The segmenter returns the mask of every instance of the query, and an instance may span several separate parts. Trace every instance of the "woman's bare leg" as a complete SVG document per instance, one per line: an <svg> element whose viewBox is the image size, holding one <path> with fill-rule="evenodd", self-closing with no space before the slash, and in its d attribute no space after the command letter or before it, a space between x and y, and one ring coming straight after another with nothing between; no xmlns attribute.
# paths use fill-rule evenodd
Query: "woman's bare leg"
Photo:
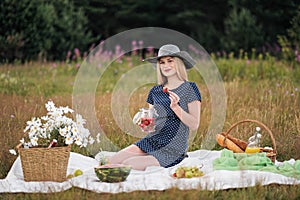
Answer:
<svg viewBox="0 0 300 200"><path fill-rule="evenodd" d="M124 160L126 160L131 157L140 156L144 156L148 155L137 146L133 144L123 149L118 152L113 156L109 158L108 158L110 163L115 164L122 164Z"/></svg>
<svg viewBox="0 0 300 200"><path fill-rule="evenodd" d="M151 155L146 155L142 156L138 156L127 158L129 159L124 160L122 164L129 165L133 168L131 169L140 170L144 170L149 166L160 166L160 165L157 159Z"/></svg>

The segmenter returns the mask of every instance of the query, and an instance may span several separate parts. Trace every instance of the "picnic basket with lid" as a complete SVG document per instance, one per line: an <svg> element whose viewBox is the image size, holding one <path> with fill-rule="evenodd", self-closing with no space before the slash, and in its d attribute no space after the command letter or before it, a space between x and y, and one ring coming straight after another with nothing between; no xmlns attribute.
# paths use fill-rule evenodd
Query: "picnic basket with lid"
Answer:
<svg viewBox="0 0 300 200"><path fill-rule="evenodd" d="M271 141L272 145L272 148L260 148L260 152L265 152L267 157L268 157L273 161L271 162L275 162L276 158L276 144L275 139L271 131L266 125L261 122L257 120L250 119L246 119L237 122L231 125L229 129L225 132L218 134L216 139L220 146L227 148L234 151L236 153L244 153L247 146L247 142L242 139L237 138L233 135L234 129L238 129L241 126L246 124L253 124L258 126L261 127L268 136ZM263 134L263 137L266 138L266 134Z"/></svg>

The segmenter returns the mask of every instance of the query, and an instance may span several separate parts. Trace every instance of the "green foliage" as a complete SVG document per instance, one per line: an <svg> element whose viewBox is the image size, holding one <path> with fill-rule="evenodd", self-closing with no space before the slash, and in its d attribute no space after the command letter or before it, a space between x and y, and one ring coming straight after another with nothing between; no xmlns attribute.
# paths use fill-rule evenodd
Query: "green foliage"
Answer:
<svg viewBox="0 0 300 200"><path fill-rule="evenodd" d="M237 52L240 49L229 49L227 44L221 39L228 29L228 25L225 25L224 19L228 19L229 13L236 9L238 15L243 10L248 10L252 15L247 14L246 19L251 24L244 24L247 26L245 30L243 24L236 28L242 28L235 35L228 39L235 41L235 37L240 38L246 38L250 35L250 41L246 42L242 39L239 40L247 44L249 43L250 47L239 45L239 47L249 51L251 47L260 47L257 51L261 52L265 50L273 51L276 43L278 34L285 34L286 30L290 27L289 21L296 13L298 4L296 0L287 1L275 0L270 5L270 2L263 0L250 1L246 0L213 0L209 1L201 0L196 1L186 0L184 3L180 0L176 0L170 1L166 0L156 1L152 0L148 1L126 1L118 0L114 1L104 0L91 0L87 1L73 0L76 6L83 8L89 20L89 26L95 38L101 36L101 40L123 31L134 28L151 26L168 28L173 29L188 35L197 41L209 51L216 51L223 50L227 51L234 50ZM255 20L255 25L259 23L260 27L253 26L251 21ZM254 32L254 36L252 39L253 31L259 31L258 33ZM243 33L248 30L247 37Z"/></svg>
<svg viewBox="0 0 300 200"><path fill-rule="evenodd" d="M210 24L204 24L200 26L196 26L194 32L195 30L195 33L191 33L191 37L194 38L198 38L199 41L202 46L208 51L210 51L218 49L222 49L223 47L221 44L220 45L222 37L219 35L221 35L220 31L218 31L214 25Z"/></svg>
<svg viewBox="0 0 300 200"><path fill-rule="evenodd" d="M51 55L50 53L50 58L55 59L60 59L60 60L64 59L68 50L73 50L77 48L82 51L86 51L89 44L95 39L92 39L91 34L88 30L87 24L88 22L82 9L78 9L74 7L72 3L68 0L61 0L59 1L53 1L53 5L56 12L54 16L52 16L54 21L53 28L54 26L55 37L53 37L53 44L50 49ZM81 57L84 55L80 55Z"/></svg>
<svg viewBox="0 0 300 200"><path fill-rule="evenodd" d="M13 75L12 76L9 70L8 71L0 73L0 89L1 93L6 94L14 94L23 95L21 96L27 95L28 92L28 88L26 87L24 83L24 79L21 77L17 77Z"/></svg>
<svg viewBox="0 0 300 200"><path fill-rule="evenodd" d="M256 18L251 13L248 9L243 8L239 11L234 8L227 19L225 19L225 34L222 41L226 49L232 51L236 51L240 49L245 49L243 50L249 51L253 48L257 47L262 46L263 42L262 30L261 26L257 24Z"/></svg>
<svg viewBox="0 0 300 200"><path fill-rule="evenodd" d="M14 94L23 96L40 95L48 97L57 94L67 94L73 91L73 83L74 83L78 69L75 63L65 64L67 63L49 63L45 64L35 63L28 63L24 66L13 66L5 65L0 68L0 93L5 94ZM215 61L217 66L224 81L231 81L237 79L251 81L266 80L289 79L298 83L300 75L300 69L292 69L284 62L277 61L276 59L268 54L267 54L263 60L261 53L258 59L248 58L248 54L242 51L237 56L239 59L234 58L234 54L230 54L230 59L218 58L213 54L211 56ZM104 93L111 92L121 76L130 70L140 62L138 58L133 57L129 63L124 56L121 62L113 62L101 75L97 89L97 92ZM203 83L203 80L196 70L189 70L189 80ZM100 77L100 69L96 69L99 71L99 79Z"/></svg>
<svg viewBox="0 0 300 200"><path fill-rule="evenodd" d="M181 0L175 0L171 1L165 0L158 1L154 0L142 1L135 1L131 0L127 1L117 0L113 1L105 0L94 0L86 1L72 0L76 5L84 9L89 19L89 26L95 37L101 36L104 39L125 30L141 27L150 27L148 26L168 28L176 30L193 37L202 43L204 43L206 48L210 50L219 49L219 41L213 40L219 36L217 35L222 35L223 23L223 18L228 12L226 0L213 0L209 2L202 0L198 1L186 0L183 4ZM207 28L211 29L210 33L214 33L213 37L209 39L209 33L207 32Z"/></svg>
<svg viewBox="0 0 300 200"><path fill-rule="evenodd" d="M56 67L52 66L55 64L41 64L37 63L33 64L32 63L28 65L10 67L12 66L1 66L0 75L0 93L5 94L27 96L35 95L39 95L47 97L56 94L64 94L68 93L72 91L72 86L75 76L77 69L74 65L70 64L64 64L62 68L61 65Z"/></svg>
<svg viewBox="0 0 300 200"><path fill-rule="evenodd" d="M279 35L278 38L278 43L280 44L281 48L281 57L286 61L290 62L295 60L295 56L293 48L291 43L287 37L285 36L283 36Z"/></svg>
<svg viewBox="0 0 300 200"><path fill-rule="evenodd" d="M229 59L219 58L217 59L216 63L222 76L224 81L231 81L236 79L243 80L248 80L255 81L265 79L269 80L286 79L290 79L296 82L299 82L299 75L300 77L299 71L296 71L291 68L284 62L279 61L274 57L267 53L263 61L262 54L259 54L259 59L252 59L248 58L246 53L240 52L239 59L234 59L231 53L232 57L228 60ZM212 56L214 57L214 53Z"/></svg>
<svg viewBox="0 0 300 200"><path fill-rule="evenodd" d="M87 21L82 11L77 9L71 4L69 0L47 1L43 0L22 0L18 1L14 0L4 0L0 2L0 22L1 26L0 33L0 62L11 62L15 60L30 60L39 58L42 59L48 58L53 59L63 59L68 50L72 50L76 47L83 50L87 50L87 46L91 41L91 36L87 31L86 25Z"/></svg>
<svg viewBox="0 0 300 200"><path fill-rule="evenodd" d="M283 35L278 35L278 43L280 44L281 48L281 58L289 63L295 68L300 62L300 6L299 6L297 14L292 18L291 22L291 26L292 27L287 30L288 34L287 36Z"/></svg>
<svg viewBox="0 0 300 200"><path fill-rule="evenodd" d="M296 49L300 50L300 7L299 5L297 12L297 13L293 18L291 21L291 26L288 30L288 34L292 41L293 45Z"/></svg>
<svg viewBox="0 0 300 200"><path fill-rule="evenodd" d="M260 23L263 28L264 36L263 34L264 45L267 50L272 51L273 46L277 40L277 35L281 35L285 34L287 29L291 26L289 23L291 19L296 14L298 5L299 5L299 1L297 0L281 1L283 0L272 0L272 4L268 1L262 0L248 1L250 0L228 0L228 4L233 7L239 10L243 8L247 8L256 19Z"/></svg>
<svg viewBox="0 0 300 200"><path fill-rule="evenodd" d="M287 1L275 0L271 3L264 0L249 1L245 0L213 0L209 1L201 0L196 1L186 0L183 4L182 0L139 1L107 0L59 0L55 1L47 0L1 0L0 5L0 62L12 62L16 60L34 60L39 59L64 60L68 51L73 52L74 48L78 48L81 52L88 51L89 45L97 43L125 30L142 27L161 27L176 30L191 37L200 43L208 52L223 51L233 51L237 53L241 48L249 52L254 46L258 53L270 52L274 55L278 55L278 35L286 36L291 45L295 45L293 38L299 42L299 18L295 17L291 25L289 22L298 12L298 0Z"/></svg>
<svg viewBox="0 0 300 200"><path fill-rule="evenodd" d="M41 1L37 0L33 1L26 0L20 1L13 1L5 0L0 2L0 16L1 24L0 45L1 60L6 59L9 61L16 59L21 59L25 56L36 54L45 49L49 48L46 44L46 40L50 37L48 30L50 27L48 22L51 21L51 15L45 14L51 12L51 8L47 5L41 5ZM26 51L26 55L25 54L25 49Z"/></svg>

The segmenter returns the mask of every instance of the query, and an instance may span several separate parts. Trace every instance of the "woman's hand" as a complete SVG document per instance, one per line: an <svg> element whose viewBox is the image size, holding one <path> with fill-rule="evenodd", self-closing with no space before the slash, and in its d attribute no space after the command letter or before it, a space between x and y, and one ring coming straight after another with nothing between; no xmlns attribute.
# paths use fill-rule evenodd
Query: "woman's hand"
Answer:
<svg viewBox="0 0 300 200"><path fill-rule="evenodd" d="M172 109L176 108L176 105L177 107L180 100L180 97L175 93L171 91L167 92L169 93L169 97L171 102L170 104L170 108Z"/></svg>

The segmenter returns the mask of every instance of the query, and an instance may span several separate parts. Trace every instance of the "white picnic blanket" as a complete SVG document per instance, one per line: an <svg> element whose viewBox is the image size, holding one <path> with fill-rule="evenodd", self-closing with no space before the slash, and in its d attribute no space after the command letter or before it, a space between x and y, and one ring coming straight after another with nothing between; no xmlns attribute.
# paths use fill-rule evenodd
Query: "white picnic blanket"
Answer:
<svg viewBox="0 0 300 200"><path fill-rule="evenodd" d="M20 160L19 156L14 163L6 178L0 180L0 193L15 193L19 192L30 193L43 193L58 192L66 190L72 187L76 187L100 193L114 193L153 190L164 190L172 188L177 188L183 190L197 189L208 190L215 190L246 187L254 186L258 184L262 185L277 184L300 184L300 180L282 175L269 172L249 170L232 171L224 170L213 170L212 161L220 156L221 151L198 150L188 153L189 157L176 166L170 168L156 167L149 167L144 171L132 170L126 181L118 183L105 183L99 181L94 172L94 167L98 165L99 161L99 154L94 158L87 157L76 153L71 153L68 168L68 174L74 172L74 170L79 169L83 170L83 175L73 178L61 183L53 182L24 182ZM186 178L181 179L173 178L171 175L178 166L200 166L203 165L202 171L206 174L202 177L186 179ZM113 152L102 152L102 154L108 156L114 154ZM288 161L292 164L296 161L292 159ZM275 165L280 165L282 162L276 162Z"/></svg>

